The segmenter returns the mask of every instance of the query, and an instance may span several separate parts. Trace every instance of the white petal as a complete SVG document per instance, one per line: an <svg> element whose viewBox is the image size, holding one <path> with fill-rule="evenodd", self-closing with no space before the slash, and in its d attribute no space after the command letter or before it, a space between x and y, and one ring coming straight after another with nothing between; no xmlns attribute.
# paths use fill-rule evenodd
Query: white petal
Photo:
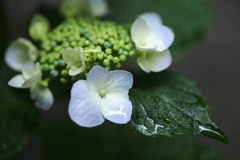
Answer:
<svg viewBox="0 0 240 160"><path fill-rule="evenodd" d="M107 4L105 0L89 0L89 3L90 9L93 15L94 16L96 17L103 16L107 13L108 9L108 8Z"/></svg>
<svg viewBox="0 0 240 160"><path fill-rule="evenodd" d="M156 26L162 25L162 20L160 16L156 13L152 12L149 12L142 14L138 17L144 19L149 26L151 25Z"/></svg>
<svg viewBox="0 0 240 160"><path fill-rule="evenodd" d="M112 122L119 124L124 124L128 122L130 120L132 112L132 104L128 96L128 92L127 92L123 90L115 90L117 91L112 91L106 94L106 96L102 99L101 108L102 113L104 117Z"/></svg>
<svg viewBox="0 0 240 160"><path fill-rule="evenodd" d="M153 50L158 46L155 44L155 40L151 32L149 27L144 19L138 18L139 19L135 20L131 28L131 37L134 42L136 46L139 50Z"/></svg>
<svg viewBox="0 0 240 160"><path fill-rule="evenodd" d="M103 123L104 122L104 118L100 110L101 97L99 96L98 92L93 92L88 90L87 83L85 80L80 80L76 82L75 82L72 88L71 93L71 97L68 111L71 119L76 123L81 126L86 127L92 127L97 126Z"/></svg>
<svg viewBox="0 0 240 160"><path fill-rule="evenodd" d="M5 56L5 60L8 65L8 66L17 71L21 71L22 69L23 64L27 62L28 61L32 61L36 60L37 56L37 50L33 44L29 41L25 39L21 38L18 39L11 43L6 52Z"/></svg>
<svg viewBox="0 0 240 160"><path fill-rule="evenodd" d="M89 90L94 91L101 91L99 90L104 89L109 86L112 82L111 73L102 67L100 66L94 66L89 72L88 76L87 77L87 83Z"/></svg>
<svg viewBox="0 0 240 160"><path fill-rule="evenodd" d="M18 88L22 88L22 84L23 84L25 80L23 76L24 75L19 74L19 75L14 76L8 83L9 86Z"/></svg>
<svg viewBox="0 0 240 160"><path fill-rule="evenodd" d="M22 85L22 88L29 88L33 86L38 83L41 79L42 75L41 72L37 72L35 73L31 76L31 77L26 80L25 81Z"/></svg>
<svg viewBox="0 0 240 160"><path fill-rule="evenodd" d="M172 58L170 53L169 50L166 50L162 52L155 52L151 51L147 52L138 58L138 64L140 67L140 68L146 72L150 72L150 71L154 72L158 72L163 70L169 67L172 61Z"/></svg>
<svg viewBox="0 0 240 160"><path fill-rule="evenodd" d="M127 91L131 88L132 88L133 81L133 77L131 73L126 71L120 70L115 70L110 72L112 76L112 81L111 85L106 88L105 90L108 92L112 91L113 90L117 90L119 89Z"/></svg>
<svg viewBox="0 0 240 160"><path fill-rule="evenodd" d="M43 110L47 110L51 108L50 107L53 105L54 99L52 93L48 88L44 87L43 87L36 85L36 86L30 89L31 97L34 101L35 99L35 106Z"/></svg>
<svg viewBox="0 0 240 160"><path fill-rule="evenodd" d="M63 59L67 65L71 67L77 65L78 62L79 64L80 60L80 56L79 58L80 52L74 49L65 49L62 54Z"/></svg>
<svg viewBox="0 0 240 160"><path fill-rule="evenodd" d="M26 79L30 78L33 74L37 72L37 69L36 64L35 64L32 62L27 62L23 65L22 69L22 73L25 79Z"/></svg>
<svg viewBox="0 0 240 160"><path fill-rule="evenodd" d="M158 52L163 51L169 48L172 44L174 40L174 35L173 31L169 28L165 26L161 25L163 26L153 27L151 27L151 31L154 35L155 39L155 43L157 44L157 48L154 50Z"/></svg>

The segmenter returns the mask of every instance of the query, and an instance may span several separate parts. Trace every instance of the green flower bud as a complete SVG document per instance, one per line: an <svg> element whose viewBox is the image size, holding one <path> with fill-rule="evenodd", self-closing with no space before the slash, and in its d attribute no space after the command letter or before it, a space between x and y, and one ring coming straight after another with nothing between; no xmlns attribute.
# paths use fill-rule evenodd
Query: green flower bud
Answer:
<svg viewBox="0 0 240 160"><path fill-rule="evenodd" d="M107 54L112 54L112 49L108 48L105 50L106 55Z"/></svg>
<svg viewBox="0 0 240 160"><path fill-rule="evenodd" d="M64 78L60 78L60 82L64 84L67 83L67 79Z"/></svg>
<svg viewBox="0 0 240 160"><path fill-rule="evenodd" d="M46 35L49 30L50 26L49 22L44 16L40 14L35 14L37 15L34 15L31 21L31 23L29 29L29 33L32 39L37 40L42 40Z"/></svg>
<svg viewBox="0 0 240 160"><path fill-rule="evenodd" d="M124 55L120 55L120 57L119 57L121 61L125 61L126 60L126 56Z"/></svg>
<svg viewBox="0 0 240 160"><path fill-rule="evenodd" d="M104 59L103 63L104 65L109 66L110 64L109 60L108 59Z"/></svg>
<svg viewBox="0 0 240 160"><path fill-rule="evenodd" d="M113 60L114 63L118 63L119 62L119 58L118 57L114 57Z"/></svg>
<svg viewBox="0 0 240 160"><path fill-rule="evenodd" d="M51 70L50 73L51 76L54 77L58 76L58 71L56 70Z"/></svg>

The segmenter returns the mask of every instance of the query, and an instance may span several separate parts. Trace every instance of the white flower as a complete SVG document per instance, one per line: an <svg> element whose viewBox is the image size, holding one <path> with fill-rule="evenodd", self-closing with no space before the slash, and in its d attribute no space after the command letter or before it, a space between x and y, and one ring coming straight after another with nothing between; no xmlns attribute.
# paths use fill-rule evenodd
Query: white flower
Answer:
<svg viewBox="0 0 240 160"><path fill-rule="evenodd" d="M85 70L85 65L84 54L84 50L81 48L78 49L80 50L70 49L65 49L62 54L63 59L67 64L70 68L69 73L70 76L75 76L79 74Z"/></svg>
<svg viewBox="0 0 240 160"><path fill-rule="evenodd" d="M122 124L127 123L130 119L132 112L132 104L129 98L128 94L129 90L132 86L133 82L133 78L130 72L119 70L109 72L105 68L98 66L94 66L90 71L88 75L87 80L80 80L74 83L71 92L71 97L69 107L69 114L71 119L76 123L81 126L86 127L92 127L100 125L104 122L105 118L115 123Z"/></svg>
<svg viewBox="0 0 240 160"><path fill-rule="evenodd" d="M85 64L84 54L87 53L91 54L92 53L96 53L96 54L92 55L94 56L92 57L96 59L97 54L97 52L101 52L101 50L97 49L88 49L84 51L83 48L79 48L79 50L71 49L65 49L62 54L63 59L67 64L70 68L69 73L70 76L75 76L79 74L84 71L86 67Z"/></svg>
<svg viewBox="0 0 240 160"><path fill-rule="evenodd" d="M9 47L7 49L5 56L5 60L8 65L8 66L17 71L21 71L24 64L29 61L32 62L36 60L38 55L36 47L28 40L23 38L19 38L11 43Z"/></svg>
<svg viewBox="0 0 240 160"><path fill-rule="evenodd" d="M31 62L28 62L24 64L22 68L22 74L19 74L13 77L8 83L8 85L13 87L20 88L29 88L35 85L40 81L41 81L42 74L38 64L35 65L35 64Z"/></svg>
<svg viewBox="0 0 240 160"><path fill-rule="evenodd" d="M42 79L42 72L41 72L39 64L35 64L31 62L28 62L23 65L22 74L19 74L13 77L8 83L8 85L13 87L20 88L30 88L31 99L35 100L35 105L39 108L45 110L49 109L52 105L54 100L53 101L53 96L51 92L47 87L39 85L39 81L40 83Z"/></svg>
<svg viewBox="0 0 240 160"><path fill-rule="evenodd" d="M158 72L168 68L172 61L172 58L170 52L168 51L168 47L173 43L174 39L174 34L171 29L170 29L162 24L162 21L160 17L155 13L146 13L141 15L140 15L138 19L134 21L134 22L131 29L131 37L136 46L136 48L142 52L142 54L138 59L138 63L141 68L146 72L151 72L149 71Z"/></svg>
<svg viewBox="0 0 240 160"><path fill-rule="evenodd" d="M54 99L52 93L49 89L49 88L38 85L35 86L30 89L31 98L34 100L35 100L35 106L43 110L47 110L51 108L50 107L53 105Z"/></svg>

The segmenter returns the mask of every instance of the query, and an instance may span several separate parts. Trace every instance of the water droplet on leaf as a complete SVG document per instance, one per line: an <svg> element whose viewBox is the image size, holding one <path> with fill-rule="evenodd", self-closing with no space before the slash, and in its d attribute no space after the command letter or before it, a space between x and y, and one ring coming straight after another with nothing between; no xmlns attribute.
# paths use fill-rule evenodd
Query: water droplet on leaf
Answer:
<svg viewBox="0 0 240 160"><path fill-rule="evenodd" d="M171 118L167 117L165 119L164 117L164 122L168 123L172 123L173 121Z"/></svg>

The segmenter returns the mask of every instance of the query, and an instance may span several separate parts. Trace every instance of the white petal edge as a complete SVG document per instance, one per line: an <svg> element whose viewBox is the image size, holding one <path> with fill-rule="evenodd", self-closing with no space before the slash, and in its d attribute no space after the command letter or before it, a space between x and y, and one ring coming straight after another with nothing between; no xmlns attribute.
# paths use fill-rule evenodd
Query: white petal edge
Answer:
<svg viewBox="0 0 240 160"><path fill-rule="evenodd" d="M117 90L119 89L127 91L131 88L132 88L133 82L133 77L131 73L127 71L120 70L110 71L112 77L112 81L111 85L106 88L105 90L108 92L112 91L113 90Z"/></svg>
<svg viewBox="0 0 240 160"><path fill-rule="evenodd" d="M20 40L23 38L19 38L11 43L10 45L7 49L5 56L5 60L8 66L12 68L13 70L17 71L21 71L22 69L23 64L28 61L30 61L30 58L28 54L28 47Z"/></svg>
<svg viewBox="0 0 240 160"><path fill-rule="evenodd" d="M24 75L19 74L19 75L14 76L8 83L9 86L18 88L22 88L22 86L25 80L23 76Z"/></svg>
<svg viewBox="0 0 240 160"><path fill-rule="evenodd" d="M31 77L26 80L25 81L22 85L22 88L29 88L33 86L39 82L40 80L41 82L42 73L41 72L37 72L32 75L31 76Z"/></svg>
<svg viewBox="0 0 240 160"><path fill-rule="evenodd" d="M94 91L99 91L106 88L108 86L112 83L111 73L104 68L100 66L94 66L89 72L87 78L87 83L89 90Z"/></svg>
<svg viewBox="0 0 240 160"><path fill-rule="evenodd" d="M43 87L36 85L36 86L30 89L31 97L34 101L35 99L35 106L43 110L47 110L50 109L54 102L53 94L52 93L49 88Z"/></svg>
<svg viewBox="0 0 240 160"><path fill-rule="evenodd" d="M73 84L73 86L71 90L71 95L68 112L70 117L74 122L80 126L85 127L94 127L102 124L105 120L100 110L101 97L99 96L98 92L93 92L88 89L87 82L84 80L79 80Z"/></svg>
<svg viewBox="0 0 240 160"><path fill-rule="evenodd" d="M157 46L157 48L153 51L159 52L163 51L167 49L171 46L174 41L175 36L174 35L173 31L169 28L165 26L162 25L162 26L155 27L151 27L151 31L152 33L155 38L155 42Z"/></svg>
<svg viewBox="0 0 240 160"><path fill-rule="evenodd" d="M152 71L153 72L159 72L169 67L172 62L172 57L168 49L164 51L160 52L156 52L150 51L145 53L147 54L142 54L137 60L139 65L141 69L148 73Z"/></svg>
<svg viewBox="0 0 240 160"><path fill-rule="evenodd" d="M104 117L110 121L119 124L125 124L129 122L132 114L132 104L128 96L128 92L127 92L123 90L117 90L107 93L106 96L102 99L101 106L101 110Z"/></svg>
<svg viewBox="0 0 240 160"><path fill-rule="evenodd" d="M22 69L22 73L25 79L26 79L30 78L33 74L37 72L37 68L36 64L35 64L32 62L27 62L23 65Z"/></svg>
<svg viewBox="0 0 240 160"><path fill-rule="evenodd" d="M162 25L162 20L160 16L156 13L152 12L147 12L145 13L144 13L140 15L139 14L139 18L141 18L145 20L148 25L150 25L157 26Z"/></svg>

